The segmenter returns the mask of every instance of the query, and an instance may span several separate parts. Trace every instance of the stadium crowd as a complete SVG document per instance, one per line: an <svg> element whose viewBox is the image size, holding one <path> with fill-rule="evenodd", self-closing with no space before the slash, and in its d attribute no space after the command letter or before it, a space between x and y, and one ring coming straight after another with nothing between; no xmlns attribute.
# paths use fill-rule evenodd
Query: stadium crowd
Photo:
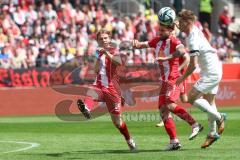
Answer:
<svg viewBox="0 0 240 160"><path fill-rule="evenodd" d="M110 9L106 7L102 0L95 2L94 0L84 1L74 0L74 4L67 0L55 0L50 3L46 1L30 0L4 0L1 2L0 15L0 68L11 68L16 69L34 67L56 67L73 58L77 57L82 64L93 58L97 47L96 36L97 31L101 28L105 28L112 31L112 36L114 43L122 47L121 53L127 56L127 64L131 65L154 62L154 50L150 49L140 50L135 50L127 49L129 44L128 40L139 39L140 41L149 40L157 35L159 26L157 16L152 9L148 14L140 12L138 14L129 16L122 16L119 14L114 15ZM214 36L209 29L208 24L199 25L202 29L207 38L218 51L218 54L222 62L239 62L240 53L234 50L234 45L239 44L238 39L233 38L240 35L235 35L235 33L228 30L226 26L235 29L234 17L229 16L227 8L226 7L219 17L222 22L219 27L218 33ZM177 35L184 39L184 34Z"/></svg>

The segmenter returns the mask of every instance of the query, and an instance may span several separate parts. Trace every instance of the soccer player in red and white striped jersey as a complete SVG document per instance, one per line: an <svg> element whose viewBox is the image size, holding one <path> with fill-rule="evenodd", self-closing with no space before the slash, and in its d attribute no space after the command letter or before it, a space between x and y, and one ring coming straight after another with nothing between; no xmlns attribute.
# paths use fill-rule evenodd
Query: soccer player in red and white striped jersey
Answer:
<svg viewBox="0 0 240 160"><path fill-rule="evenodd" d="M180 85L180 99L182 103L188 103L188 97L186 91L186 87L187 83L185 79L182 83L182 85ZM186 57L179 57L179 67L178 71L179 70L181 75L183 75L186 69L185 68L186 64L187 65L189 61L189 56L184 56ZM156 127L160 127L164 126L164 124L162 120L160 120L160 122L156 124Z"/></svg>
<svg viewBox="0 0 240 160"><path fill-rule="evenodd" d="M122 105L122 101L121 94L119 86L119 78L117 72L117 68L122 65L122 61L120 56L115 48L111 44L111 33L105 29L101 29L97 34L97 40L99 47L97 51L97 58L95 66L95 71L97 75L96 79L92 87L87 93L86 97L83 102L80 98L77 102L78 107L85 117L89 119L91 116L90 112L94 107L94 101L105 102L112 119L112 121L117 128L118 128L120 132L124 137L131 151L132 150L136 150L136 145L129 133L126 124L123 120L121 116Z"/></svg>
<svg viewBox="0 0 240 160"><path fill-rule="evenodd" d="M171 112L178 116L187 122L192 128L192 133L188 139L191 140L198 135L198 133L204 128L199 124L198 124L188 112L183 107L176 104L180 94L180 87L174 84L179 76L180 78L179 67L179 57L186 57L184 45L175 36L171 35L175 25L173 24L167 26L160 23L159 36L156 37L149 41L141 42L137 40L133 40L133 47L141 49L142 48L149 48L147 47L155 48L155 53L156 61L159 65L161 78L160 84L161 88L159 96L159 108L163 122L164 122L164 126L170 138L170 143L165 150L176 150L181 148L181 145L177 137L176 132L176 128L173 120L170 113Z"/></svg>

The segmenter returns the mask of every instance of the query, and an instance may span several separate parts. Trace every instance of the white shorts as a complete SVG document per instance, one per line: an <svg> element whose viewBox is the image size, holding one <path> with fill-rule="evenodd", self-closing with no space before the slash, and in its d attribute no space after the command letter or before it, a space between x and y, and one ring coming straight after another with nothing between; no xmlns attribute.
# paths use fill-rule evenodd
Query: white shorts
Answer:
<svg viewBox="0 0 240 160"><path fill-rule="evenodd" d="M201 92L205 94L217 94L218 89L220 81L221 81L222 75L223 74L217 74L213 75L209 74L207 75L199 77L201 78L194 84L194 88Z"/></svg>

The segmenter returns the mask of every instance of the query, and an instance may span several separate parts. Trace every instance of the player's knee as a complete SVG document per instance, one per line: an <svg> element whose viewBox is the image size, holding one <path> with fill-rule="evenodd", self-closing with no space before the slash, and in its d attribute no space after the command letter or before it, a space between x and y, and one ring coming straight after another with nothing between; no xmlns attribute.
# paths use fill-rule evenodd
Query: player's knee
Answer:
<svg viewBox="0 0 240 160"><path fill-rule="evenodd" d="M160 115L163 115L166 110L164 106L159 106Z"/></svg>
<svg viewBox="0 0 240 160"><path fill-rule="evenodd" d="M184 103L188 103L188 98L186 97L181 97L181 102Z"/></svg>
<svg viewBox="0 0 240 160"><path fill-rule="evenodd" d="M161 107L160 110L160 115L163 121L169 117L169 113L170 113L168 108L166 107L168 106L163 106L165 107Z"/></svg>
<svg viewBox="0 0 240 160"><path fill-rule="evenodd" d="M122 125L120 123L116 123L115 126L117 128L121 128Z"/></svg>
<svg viewBox="0 0 240 160"><path fill-rule="evenodd" d="M168 119L171 118L172 118L170 113L164 113L164 115L163 113L161 117L163 122Z"/></svg>
<svg viewBox="0 0 240 160"><path fill-rule="evenodd" d="M113 122L116 128L121 128L122 124L122 122L120 121L116 121L114 122Z"/></svg>
<svg viewBox="0 0 240 160"><path fill-rule="evenodd" d="M174 103L169 103L167 106L170 111L173 111L177 105Z"/></svg>
<svg viewBox="0 0 240 160"><path fill-rule="evenodd" d="M190 92L188 96L188 102L193 105L194 101L202 96L203 94L199 91L194 88L190 91Z"/></svg>

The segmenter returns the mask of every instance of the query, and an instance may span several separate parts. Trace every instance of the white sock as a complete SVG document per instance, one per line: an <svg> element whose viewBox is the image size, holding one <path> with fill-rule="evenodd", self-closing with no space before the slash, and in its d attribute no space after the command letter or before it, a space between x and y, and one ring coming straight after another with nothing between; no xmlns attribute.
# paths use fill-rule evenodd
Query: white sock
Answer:
<svg viewBox="0 0 240 160"><path fill-rule="evenodd" d="M209 135L213 135L217 132L216 125L217 127L216 122L214 118L215 117L213 117L209 114L208 113L208 117L209 131ZM217 110L216 105L212 105L212 107L216 112Z"/></svg>
<svg viewBox="0 0 240 160"><path fill-rule="evenodd" d="M179 141L176 137L176 139L171 139L170 142L171 144L175 143L179 143Z"/></svg>
<svg viewBox="0 0 240 160"><path fill-rule="evenodd" d="M208 102L207 100L200 98L201 99L196 99L193 104L195 106L204 112L206 112L211 115L214 119L215 120L220 120L221 118L221 117L220 113L215 110Z"/></svg>
<svg viewBox="0 0 240 160"><path fill-rule="evenodd" d="M199 124L196 122L190 127L194 128L198 126Z"/></svg>

